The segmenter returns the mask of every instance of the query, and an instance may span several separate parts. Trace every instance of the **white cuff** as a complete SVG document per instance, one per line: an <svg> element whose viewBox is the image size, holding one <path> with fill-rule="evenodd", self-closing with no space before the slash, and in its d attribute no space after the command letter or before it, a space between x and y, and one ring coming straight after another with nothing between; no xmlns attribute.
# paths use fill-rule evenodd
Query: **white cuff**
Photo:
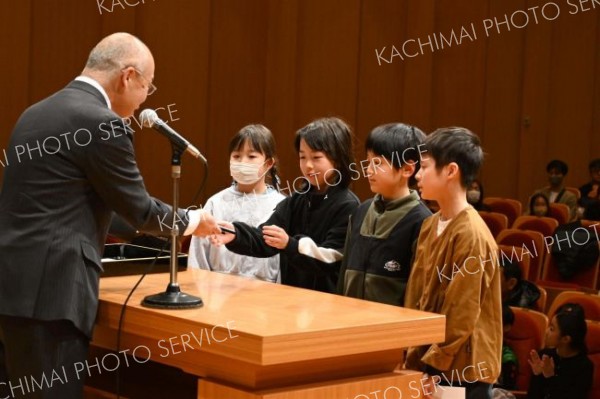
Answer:
<svg viewBox="0 0 600 399"><path fill-rule="evenodd" d="M185 231L184 232L183 236L191 235L196 229L199 225L201 221L201 213L204 211L197 209L193 210L189 210L187 214L188 224Z"/></svg>
<svg viewBox="0 0 600 399"><path fill-rule="evenodd" d="M309 237L302 237L298 243L298 252L302 254L316 259L323 262L328 263L333 263L338 261L342 259L343 255L338 251L330 248L318 247L316 243Z"/></svg>

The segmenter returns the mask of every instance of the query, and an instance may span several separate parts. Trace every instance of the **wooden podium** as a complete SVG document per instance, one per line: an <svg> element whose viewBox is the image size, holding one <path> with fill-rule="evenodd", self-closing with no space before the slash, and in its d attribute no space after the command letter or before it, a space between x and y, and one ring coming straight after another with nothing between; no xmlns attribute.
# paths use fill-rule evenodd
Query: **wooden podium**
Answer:
<svg viewBox="0 0 600 399"><path fill-rule="evenodd" d="M121 351L135 355L140 363L149 357L154 361L179 368L198 377L198 399L294 399L298 398L347 399L379 398L383 399L420 398L415 387L421 387L421 373L409 371L394 371L402 357L402 348L444 341L445 316L366 301L200 270L189 270L178 275L182 291L203 298L204 306L198 309L180 310L159 310L142 307L140 303L144 296L162 292L168 283L168 274L149 274L135 292L127 307L122 331ZM101 278L99 310L92 344L115 351L119 315L126 297L139 276Z"/></svg>

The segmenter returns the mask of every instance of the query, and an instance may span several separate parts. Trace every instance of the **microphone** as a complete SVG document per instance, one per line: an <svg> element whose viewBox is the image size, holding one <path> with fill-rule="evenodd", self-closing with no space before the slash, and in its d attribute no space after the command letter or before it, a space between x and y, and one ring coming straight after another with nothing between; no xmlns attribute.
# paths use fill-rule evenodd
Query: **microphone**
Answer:
<svg viewBox="0 0 600 399"><path fill-rule="evenodd" d="M182 150L188 152L193 156L202 160L207 165L207 160L197 148L158 117L157 113L152 109L145 109L140 114L140 119L144 127L153 128L166 137L174 144Z"/></svg>

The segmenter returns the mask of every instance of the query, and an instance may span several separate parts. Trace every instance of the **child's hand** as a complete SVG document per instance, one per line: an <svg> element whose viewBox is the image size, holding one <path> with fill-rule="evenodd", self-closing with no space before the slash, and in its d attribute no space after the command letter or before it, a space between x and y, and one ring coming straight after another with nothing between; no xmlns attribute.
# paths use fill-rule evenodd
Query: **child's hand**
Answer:
<svg viewBox="0 0 600 399"><path fill-rule="evenodd" d="M228 233L221 230L221 234L214 234L210 236L210 241L212 245L217 246L225 245L229 243L234 240L235 234ZM231 230L235 230L235 227L231 223L223 221L217 222L218 226L222 226Z"/></svg>
<svg viewBox="0 0 600 399"><path fill-rule="evenodd" d="M269 226L263 226L263 237L267 245L279 249L285 249L289 241L289 237L285 230L275 225Z"/></svg>
<svg viewBox="0 0 600 399"><path fill-rule="evenodd" d="M543 362L540 358L536 350L531 350L530 353L530 357L528 361L532 369L533 374L537 376L538 375L543 372Z"/></svg>
<svg viewBox="0 0 600 399"><path fill-rule="evenodd" d="M548 378L554 376L555 372L554 374L555 367L553 358L546 355L543 355L542 360L543 365L542 366L542 372L544 376L544 377Z"/></svg>

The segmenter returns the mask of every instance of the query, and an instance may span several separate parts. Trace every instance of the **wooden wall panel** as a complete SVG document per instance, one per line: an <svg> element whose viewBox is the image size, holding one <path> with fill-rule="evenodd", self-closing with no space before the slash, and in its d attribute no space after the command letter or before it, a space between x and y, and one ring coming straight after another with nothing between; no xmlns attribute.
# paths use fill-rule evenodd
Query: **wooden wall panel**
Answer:
<svg viewBox="0 0 600 399"><path fill-rule="evenodd" d="M299 0L298 5L299 14L297 39L296 94L296 126L301 127L317 118L325 116L338 116L343 118L354 127L356 123L356 107L358 76L360 0L332 0L325 2L321 0Z"/></svg>
<svg viewBox="0 0 600 399"><path fill-rule="evenodd" d="M591 145L588 151L588 158L591 159L600 158L600 12L596 12L596 33L595 52L596 56L595 61L594 86L594 104L593 127L591 133Z"/></svg>
<svg viewBox="0 0 600 399"><path fill-rule="evenodd" d="M266 70L265 105L265 122L276 138L277 152L279 162L278 168L283 187L288 186L284 183L288 180L292 181L299 175L298 156L293 146L295 132L300 126L295 122L296 88L297 45L298 35L298 0L269 0L268 10L269 14L268 33L268 44ZM285 190L284 194L289 194Z"/></svg>
<svg viewBox="0 0 600 399"><path fill-rule="evenodd" d="M150 3L136 7L135 32L152 50L156 65L154 82L159 89L141 106L141 110L147 108L159 108L158 115L208 156L206 152L208 145L208 98L209 76L210 0L185 0L178 2L174 8L173 3L162 2ZM136 154L149 192L165 201L172 201L170 168L171 147L167 139L151 129L142 129L136 136ZM182 159L181 196L181 206L189 206L199 187L203 172L203 166L201 162L186 154ZM178 21L175 25L164 21ZM209 166L214 163L214 159L209 159ZM139 125L134 125L139 131Z"/></svg>
<svg viewBox="0 0 600 399"><path fill-rule="evenodd" d="M31 50L29 88L29 102L34 103L46 97L66 85L83 70L88 55L93 46L97 43L101 30L101 22L97 7L90 6L90 2L83 2L76 0L67 0L60 3L60 8L54 1L33 1L32 6L31 33Z"/></svg>
<svg viewBox="0 0 600 399"><path fill-rule="evenodd" d="M562 159L570 166L566 181L567 185L579 187L582 183L581 178L588 175L587 168L589 161L586 150L591 144L592 120L594 100L593 86L596 54L596 29L597 15L590 11L569 15L566 7L558 19L552 23L552 51L549 115L549 124L547 133L547 160Z"/></svg>
<svg viewBox="0 0 600 399"><path fill-rule="evenodd" d="M406 61L396 57L392 57L392 47L400 47L407 37L407 3L395 2L380 3L376 2L363 1L361 6L360 37L360 56L357 110L358 109L356 130L361 139L361 145L369 131L379 124L395 121L400 121L403 107L403 78ZM382 61L378 59L377 54L381 54ZM364 155L361 147L360 154Z"/></svg>
<svg viewBox="0 0 600 399"><path fill-rule="evenodd" d="M432 80L434 54L422 52L416 57L412 58L404 63L403 120L415 125L427 133L431 132L434 128L432 118L433 78ZM435 0L422 0L420 1L408 1L406 15L406 40L423 38L435 31Z"/></svg>
<svg viewBox="0 0 600 399"><path fill-rule="evenodd" d="M127 7L124 9L118 6L112 7L111 1L105 1L106 7L113 10L112 12L108 12L105 10L98 7L96 2L90 1L90 3L96 7L96 12L100 16L101 22L101 33L97 40L108 35L117 32L127 32L135 34L136 18L140 13L140 8L152 7L156 7L161 3L153 3L143 4L142 7ZM85 14L87 18L91 18L95 13L89 12ZM130 2L130 4L135 4L134 2Z"/></svg>
<svg viewBox="0 0 600 399"><path fill-rule="evenodd" d="M264 123L265 113L265 103L264 89L266 82L268 15L265 11L268 4L268 0L260 0L249 2L245 0L229 0L225 1L213 1L211 5L210 40L209 101L207 140L207 155L210 165L210 174L206 194L214 193L226 187L230 182L228 144L232 136L243 126L252 123Z"/></svg>
<svg viewBox="0 0 600 399"><path fill-rule="evenodd" d="M525 30L513 30L499 34L493 22L497 17L501 22L504 15L511 14L516 10L526 9L526 0L490 0L489 15L485 18L488 30L481 24L482 40L489 35L486 62L486 86L484 102L484 149L486 156L481 175L485 196L507 196L516 199L519 175L519 144L520 140L523 72L523 65L525 54Z"/></svg>
<svg viewBox="0 0 600 399"><path fill-rule="evenodd" d="M432 98L434 127L453 126L462 126L470 129L484 139L483 124L484 99L486 78L485 71L486 42L480 38L475 39L474 35L470 33L471 40L465 36L458 46L455 41L452 46L441 45L440 33L449 40L452 30L460 37L461 27L471 32L471 22L476 25L488 15L488 2L481 2L444 0L436 2L435 15L435 30L430 34L438 37L439 47L434 44L433 79L433 94ZM479 29L475 25L475 32Z"/></svg>
<svg viewBox="0 0 600 399"><path fill-rule="evenodd" d="M359 74L358 80L357 121L354 127L356 139L356 162L367 159L364 149L365 139L370 131L380 124L392 122L403 122L403 81L405 62L396 56L392 58L392 46L399 47L406 39L407 16L406 3L400 2L375 2L363 1L361 5ZM372 196L367 179L362 175L353 182L353 189L362 200ZM383 60L378 59L378 53Z"/></svg>
<svg viewBox="0 0 600 399"><path fill-rule="evenodd" d="M9 18L1 29L1 45L11 57L3 64L0 79L0 143L6 144L16 119L26 107L67 84L82 69L90 49L105 35L119 30L138 34L150 47L155 55L157 92L141 108L173 105L179 120L171 123L205 153L212 167L204 198L229 185L227 143L242 125L259 122L271 127L277 139L283 177L292 180L300 174L292 144L295 131L314 118L330 115L342 116L356 129L358 158L364 157L362 148L367 132L378 124L398 120L415 124L426 131L445 125L464 125L479 134L489 155L481 175L488 195L516 197L525 202L532 190L545 183L544 166L551 157L564 158L572 167L568 183L577 186L587 180L587 161L600 153L600 9L569 15L566 1L559 1L562 15L556 20L528 24L527 28L484 37L483 19L546 4L547 0L455 0L179 0L171 2L151 2L100 13L96 1L0 0ZM147 129L137 133L136 144L139 164L151 194L170 201L169 146L162 137ZM421 54L417 57L378 65L375 50L387 46L386 56L389 60L392 45L401 45L405 40L449 33L476 23L477 40L470 42L466 37L460 45ZM185 156L182 195L182 203L190 202L202 171L198 163ZM362 199L372 195L362 180L354 188Z"/></svg>
<svg viewBox="0 0 600 399"><path fill-rule="evenodd" d="M547 133L549 126L549 117L548 113L550 101L550 91L552 55L552 43L551 39L552 23L541 23L528 26L525 48L525 54L535 54L535 56L527 56L524 61L523 96L523 108L522 115L525 122L522 126L519 158L518 199L527 207L526 202L534 187L538 187L540 183L536 183L544 180L545 172L547 144ZM541 6L546 2L541 0L527 0L527 7Z"/></svg>
<svg viewBox="0 0 600 399"><path fill-rule="evenodd" d="M10 12L11 19L0 25L0 47L7 58L2 64L0 83L0 159L5 162L3 150L9 151L8 146L9 136L19 116L30 104L28 96L30 61L31 19L31 0L25 0L17 2L12 2ZM3 173L0 173L0 184L2 179ZM3 166L0 165L0 172Z"/></svg>
<svg viewBox="0 0 600 399"><path fill-rule="evenodd" d="M577 187L587 180L588 146L593 147L592 131L594 66L597 32L598 12L579 12L574 15L568 14L571 9L562 3L561 15L554 21L541 21L538 25L529 24L527 32L527 53L536 54L525 59L523 116L530 119L532 126L522 128L522 143L519 170L520 176L518 198L525 203L534 190L547 184L546 165L550 159L562 159L570 165L570 171L565 183ZM541 6L547 2L541 1L529 1L529 6ZM600 148L592 148L592 153L600 154Z"/></svg>
<svg viewBox="0 0 600 399"><path fill-rule="evenodd" d="M359 48L360 0L332 0L325 2L318 0L302 0L298 2L296 83L295 124L298 129L316 118L327 116L339 116L354 128L356 124L356 112L359 65ZM293 179L301 175L298 167Z"/></svg>

